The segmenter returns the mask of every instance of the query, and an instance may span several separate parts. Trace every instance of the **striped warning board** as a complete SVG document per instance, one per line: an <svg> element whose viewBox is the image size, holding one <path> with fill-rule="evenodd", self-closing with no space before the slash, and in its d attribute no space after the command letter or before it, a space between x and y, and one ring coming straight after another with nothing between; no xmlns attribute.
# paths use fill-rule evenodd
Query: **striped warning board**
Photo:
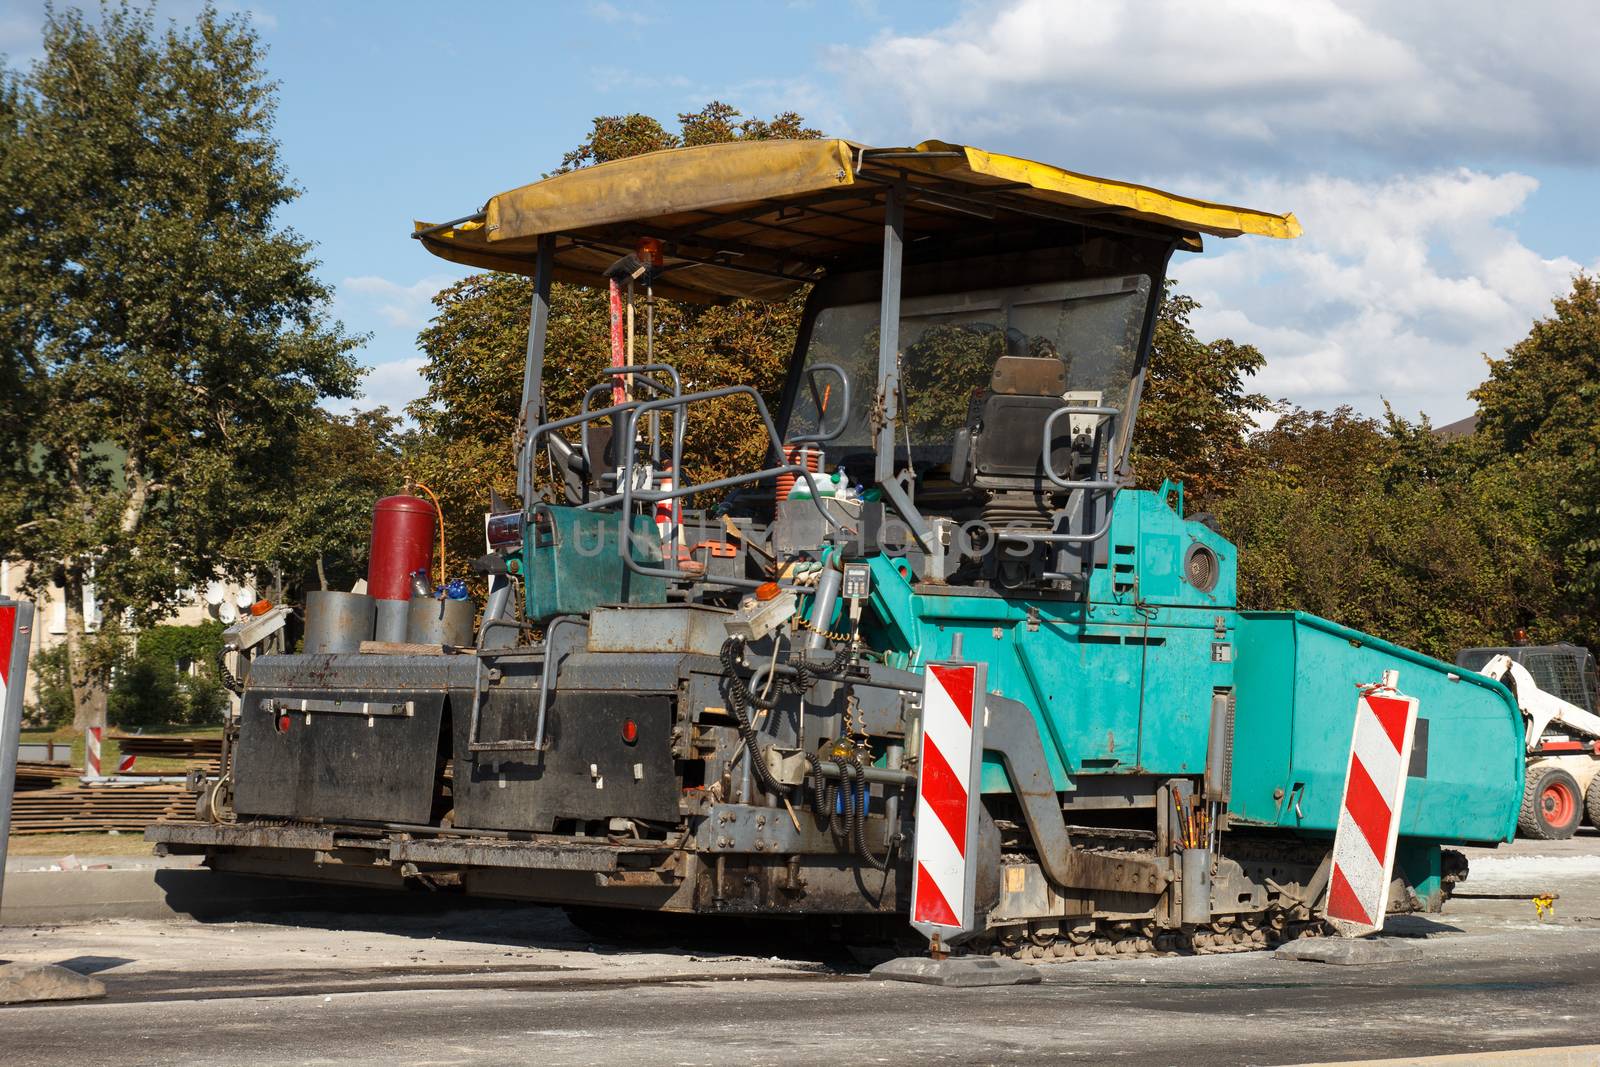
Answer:
<svg viewBox="0 0 1600 1067"><path fill-rule="evenodd" d="M911 908L911 925L926 936L947 943L972 929L979 805L978 800L986 671L984 664L948 663L927 665L924 679Z"/></svg>
<svg viewBox="0 0 1600 1067"><path fill-rule="evenodd" d="M0 713L6 708L13 656L19 625L19 610L16 604L0 604Z"/></svg>
<svg viewBox="0 0 1600 1067"><path fill-rule="evenodd" d="M1333 853L1333 863L1328 893L1327 918L1344 936L1360 936L1382 928L1388 902L1407 775L1419 701L1395 692L1396 672L1386 672L1384 684L1364 687L1358 699L1350 756Z"/></svg>

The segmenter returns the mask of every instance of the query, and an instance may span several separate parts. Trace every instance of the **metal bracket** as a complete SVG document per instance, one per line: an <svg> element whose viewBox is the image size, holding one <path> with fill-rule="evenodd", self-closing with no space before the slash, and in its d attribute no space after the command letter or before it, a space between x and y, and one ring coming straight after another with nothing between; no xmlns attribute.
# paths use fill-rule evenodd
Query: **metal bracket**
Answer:
<svg viewBox="0 0 1600 1067"><path fill-rule="evenodd" d="M415 710L414 701L344 701L336 699L292 698L266 698L261 701L260 707L263 712L270 714L341 714L369 718L413 717Z"/></svg>
<svg viewBox="0 0 1600 1067"><path fill-rule="evenodd" d="M1050 775L1034 717L1024 704L992 693L988 696L983 747L1000 755L1047 879L1060 887L1106 891L1160 894L1171 879L1162 863L1143 857L1107 855L1083 851L1072 846L1061 804Z"/></svg>

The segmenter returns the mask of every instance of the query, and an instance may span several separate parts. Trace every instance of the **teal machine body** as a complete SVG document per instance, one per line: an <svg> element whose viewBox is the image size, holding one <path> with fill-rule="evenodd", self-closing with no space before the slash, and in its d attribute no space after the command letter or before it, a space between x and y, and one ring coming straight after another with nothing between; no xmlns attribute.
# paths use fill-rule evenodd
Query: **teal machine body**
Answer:
<svg viewBox="0 0 1600 1067"><path fill-rule="evenodd" d="M1386 670L1399 671L1399 691L1419 699L1419 718L1401 818L1399 861L1423 898L1438 900L1440 842L1487 844L1512 840L1522 789L1521 714L1511 693L1497 682L1308 614L1238 610L1236 550L1221 534L1180 514L1181 492L1169 485L1159 492L1125 490L1115 497L1105 565L1094 568L1087 598L1019 598L911 583L901 562L874 557L874 616L882 622L875 638L898 649L901 664L917 666L951 657L958 635L963 657L987 662L990 689L1025 704L1034 717L1058 792L1116 792L1129 775L1159 778L1204 774L1215 708L1226 707L1226 751L1231 770L1228 826L1278 828L1303 835L1332 837L1337 828L1360 686L1379 682ZM988 753L982 773L986 793L1012 790L999 757Z"/></svg>

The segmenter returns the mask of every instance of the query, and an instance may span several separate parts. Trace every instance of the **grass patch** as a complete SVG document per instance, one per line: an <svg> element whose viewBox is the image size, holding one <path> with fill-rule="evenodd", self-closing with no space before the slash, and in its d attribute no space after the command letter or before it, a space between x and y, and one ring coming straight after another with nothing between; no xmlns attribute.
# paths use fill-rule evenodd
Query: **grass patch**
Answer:
<svg viewBox="0 0 1600 1067"><path fill-rule="evenodd" d="M142 834L131 832L117 834L85 832L10 836L8 840L8 857L68 856L134 856L153 855L154 844L143 840Z"/></svg>

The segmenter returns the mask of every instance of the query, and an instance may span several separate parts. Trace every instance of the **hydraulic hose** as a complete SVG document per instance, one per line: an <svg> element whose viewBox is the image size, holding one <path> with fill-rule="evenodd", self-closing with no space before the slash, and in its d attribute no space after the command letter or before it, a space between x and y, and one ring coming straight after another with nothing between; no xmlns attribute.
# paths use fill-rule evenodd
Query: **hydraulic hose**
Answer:
<svg viewBox="0 0 1600 1067"><path fill-rule="evenodd" d="M220 681L226 689L235 695L242 697L244 692L244 686L230 668L227 661L228 649L224 648L218 651L216 661Z"/></svg>
<svg viewBox="0 0 1600 1067"><path fill-rule="evenodd" d="M740 673L740 661L745 648L745 640L731 636L722 643L719 653L727 688L727 700L745 749L747 762L752 776L762 791L778 796L786 796L792 790L774 778L766 764L763 750L750 713L751 705L770 710L777 706L776 694L803 693L815 684L818 671L832 673L842 668L848 660L848 650L840 650L829 663L819 668L800 660L792 664L793 674L775 674L765 666L756 667L749 682ZM763 679L762 689L769 680L774 690L772 699L759 696L752 684L758 678ZM819 774L813 765L813 778Z"/></svg>
<svg viewBox="0 0 1600 1067"><path fill-rule="evenodd" d="M745 748L746 764L758 785L763 791L780 796L787 792L786 788L774 778L766 764L763 751L751 720L749 708L752 703L769 709L773 703L763 701L754 694L738 670L738 662L745 646L742 638L730 637L721 645L720 656L726 681L728 703L734 715L738 731Z"/></svg>

